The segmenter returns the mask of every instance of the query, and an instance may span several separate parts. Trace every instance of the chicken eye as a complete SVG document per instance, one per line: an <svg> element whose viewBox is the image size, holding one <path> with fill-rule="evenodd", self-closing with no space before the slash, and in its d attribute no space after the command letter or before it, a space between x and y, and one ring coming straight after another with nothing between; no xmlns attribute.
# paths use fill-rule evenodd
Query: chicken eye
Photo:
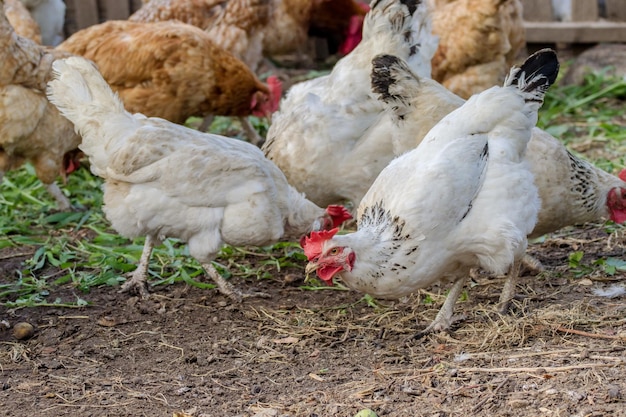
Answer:
<svg viewBox="0 0 626 417"><path fill-rule="evenodd" d="M339 254L340 251L339 248L333 248L329 251L329 255L335 255Z"/></svg>

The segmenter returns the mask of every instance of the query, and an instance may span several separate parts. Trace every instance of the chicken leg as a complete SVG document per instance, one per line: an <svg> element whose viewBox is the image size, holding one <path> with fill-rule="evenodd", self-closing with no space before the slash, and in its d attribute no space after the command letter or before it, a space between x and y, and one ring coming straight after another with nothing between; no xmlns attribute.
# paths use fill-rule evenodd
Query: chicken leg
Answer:
<svg viewBox="0 0 626 417"><path fill-rule="evenodd" d="M245 298L257 297L268 298L271 296L268 293L258 292L245 293L238 290L231 284L229 283L222 277L211 263L203 263L202 266L210 277L211 277L216 284L220 292L228 297L235 302L239 303Z"/></svg>
<svg viewBox="0 0 626 417"><path fill-rule="evenodd" d="M509 269L499 301L497 309L501 314L505 314L509 308L511 301L515 295L515 291L518 277L519 276L522 264L525 258L523 257L520 259L516 259L513 263Z"/></svg>
<svg viewBox="0 0 626 417"><path fill-rule="evenodd" d="M249 119L245 117L240 117L239 119L243 129L245 132L249 142L259 147L263 144L264 140L254 128L251 123Z"/></svg>
<svg viewBox="0 0 626 417"><path fill-rule="evenodd" d="M63 211L69 211L72 207L72 206L69 200L63 193L57 184L55 182L46 185L47 191L53 196L57 203L58 210Z"/></svg>
<svg viewBox="0 0 626 417"><path fill-rule="evenodd" d="M198 128L199 131L204 132L208 132L211 125L214 119L214 115L209 115L204 117L199 127Z"/></svg>
<svg viewBox="0 0 626 417"><path fill-rule="evenodd" d="M140 260L136 269L133 273L130 280L127 280L122 286L120 292L126 292L132 294L138 295L141 299L145 299L149 298L149 294L147 284L147 275L150 257L154 246L154 240L149 234L145 239L145 243Z"/></svg>
<svg viewBox="0 0 626 417"><path fill-rule="evenodd" d="M144 248L137 267L128 281L124 283L120 291L138 295L141 299L145 299L149 298L149 293L147 285L147 276L150 257L155 243L154 238L148 235L145 240ZM236 289L221 276L211 263L203 263L202 266L206 272L213 280L216 284L220 292L228 297L232 300L239 303L245 298L254 297L269 297L269 295L261 292L247 293L243 293Z"/></svg>
<svg viewBox="0 0 626 417"><path fill-rule="evenodd" d="M454 307L464 287L467 278L461 278L454 283L449 292L444 303L432 323L424 330L416 335L415 338L420 338L431 332L437 332L448 329L452 323L452 318L454 310Z"/></svg>

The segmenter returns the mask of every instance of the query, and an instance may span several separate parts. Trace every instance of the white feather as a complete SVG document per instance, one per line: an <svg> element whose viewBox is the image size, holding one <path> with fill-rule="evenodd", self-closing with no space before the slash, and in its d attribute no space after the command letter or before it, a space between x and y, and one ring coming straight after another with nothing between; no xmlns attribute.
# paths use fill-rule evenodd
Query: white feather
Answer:
<svg viewBox="0 0 626 417"><path fill-rule="evenodd" d="M616 298L626 294L626 288L622 285L618 284L614 284L606 288L602 288L598 287L592 289L592 293L596 296L610 298Z"/></svg>

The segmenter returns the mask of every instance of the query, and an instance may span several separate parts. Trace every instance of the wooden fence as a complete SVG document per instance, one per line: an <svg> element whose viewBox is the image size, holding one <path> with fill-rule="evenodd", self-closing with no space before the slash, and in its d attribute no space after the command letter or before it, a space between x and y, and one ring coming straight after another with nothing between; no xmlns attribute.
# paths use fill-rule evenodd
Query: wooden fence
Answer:
<svg viewBox="0 0 626 417"><path fill-rule="evenodd" d="M604 10L600 10L597 0L571 0L571 21L558 21L554 13L551 0L522 0L524 8L524 15L527 43L587 43L610 42L626 42L626 0L604 0ZM67 6L65 31L67 36L78 30L107 20L120 19L125 19L142 5L142 0L65 0Z"/></svg>
<svg viewBox="0 0 626 417"><path fill-rule="evenodd" d="M65 34L68 36L80 29L109 20L125 20L127 17L142 6L142 0L65 0L67 8L66 13Z"/></svg>
<svg viewBox="0 0 626 417"><path fill-rule="evenodd" d="M526 39L528 43L562 43L583 44L605 42L626 42L626 0L603 0L603 11L600 7L597 0L571 0L571 19L567 21L559 21L556 17L550 0L522 0L524 8L524 16L526 32Z"/></svg>

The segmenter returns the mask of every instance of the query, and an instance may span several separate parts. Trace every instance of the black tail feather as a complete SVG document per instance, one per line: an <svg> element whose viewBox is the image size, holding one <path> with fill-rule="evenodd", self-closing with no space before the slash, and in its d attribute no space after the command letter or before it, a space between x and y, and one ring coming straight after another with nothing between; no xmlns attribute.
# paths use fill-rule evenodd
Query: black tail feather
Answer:
<svg viewBox="0 0 626 417"><path fill-rule="evenodd" d="M422 2L422 0L400 0L400 3L404 5L408 8L410 15L413 15L417 9L417 8ZM374 9L383 0L375 0L370 4L371 9Z"/></svg>
<svg viewBox="0 0 626 417"><path fill-rule="evenodd" d="M380 54L375 57L372 61L371 86L373 92L380 95L383 101L387 101L398 98L391 94L389 90L391 86L395 84L397 80L392 76L390 68L394 65L401 65L401 60L397 57L392 55Z"/></svg>
<svg viewBox="0 0 626 417"><path fill-rule="evenodd" d="M521 91L530 92L537 91L544 92L555 82L559 71L559 64L556 52L550 49L542 49L529 56L514 75L510 82L511 85L518 85L520 80L523 79L525 83Z"/></svg>

